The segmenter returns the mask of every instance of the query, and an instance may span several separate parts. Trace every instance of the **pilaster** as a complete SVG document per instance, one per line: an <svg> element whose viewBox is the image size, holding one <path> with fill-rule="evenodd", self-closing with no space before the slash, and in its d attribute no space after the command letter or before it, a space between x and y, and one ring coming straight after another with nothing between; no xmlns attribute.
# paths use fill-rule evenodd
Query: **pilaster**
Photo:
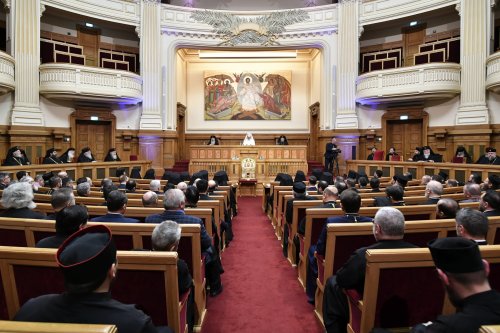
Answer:
<svg viewBox="0 0 500 333"><path fill-rule="evenodd" d="M461 0L457 9L461 17L461 88L460 105L456 117L456 125L489 124L489 119L488 108L486 102L486 91L485 86L486 68L485 63L488 52L488 45L487 41L489 37L488 28L489 15L491 15L489 1L465 0Z"/></svg>
<svg viewBox="0 0 500 333"><path fill-rule="evenodd" d="M339 5L338 49L337 84L337 103L337 115L335 121L335 128L358 128L358 120L356 112L356 79L358 75L359 39L360 32L359 21L359 5L358 0L342 0Z"/></svg>
<svg viewBox="0 0 500 333"><path fill-rule="evenodd" d="M162 130L161 98L162 94L161 65L161 22L160 18L161 8L158 0L141 0L141 23L139 31L140 35L141 74L143 79L143 92L142 113L140 121L140 129L150 129Z"/></svg>
<svg viewBox="0 0 500 333"><path fill-rule="evenodd" d="M14 0L11 5L11 16L13 20L13 55L16 59L15 74L15 99L11 117L11 125L36 126L44 126L44 118L39 105L39 73L40 51L39 43L40 31L40 15L41 13L40 0Z"/></svg>

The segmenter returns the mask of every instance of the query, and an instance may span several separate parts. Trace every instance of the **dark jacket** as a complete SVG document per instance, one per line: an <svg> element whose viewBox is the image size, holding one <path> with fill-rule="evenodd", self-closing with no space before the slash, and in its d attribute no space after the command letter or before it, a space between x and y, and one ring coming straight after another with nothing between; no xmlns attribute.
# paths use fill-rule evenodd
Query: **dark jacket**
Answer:
<svg viewBox="0 0 500 333"><path fill-rule="evenodd" d="M45 219L46 217L44 214L34 211L26 207L23 208L16 209L14 208L10 208L0 213L0 217L25 218L32 219Z"/></svg>
<svg viewBox="0 0 500 333"><path fill-rule="evenodd" d="M61 164L64 162L57 157L45 157L43 161L43 164Z"/></svg>
<svg viewBox="0 0 500 333"><path fill-rule="evenodd" d="M476 163L477 164L497 165L500 165L500 157L498 156L494 159L491 161L485 156L484 155L480 157Z"/></svg>
<svg viewBox="0 0 500 333"><path fill-rule="evenodd" d="M117 214L107 213L106 215L97 217L90 219L91 222L109 222L130 223L136 223L140 222L139 220L131 218L123 217L125 216L121 214Z"/></svg>

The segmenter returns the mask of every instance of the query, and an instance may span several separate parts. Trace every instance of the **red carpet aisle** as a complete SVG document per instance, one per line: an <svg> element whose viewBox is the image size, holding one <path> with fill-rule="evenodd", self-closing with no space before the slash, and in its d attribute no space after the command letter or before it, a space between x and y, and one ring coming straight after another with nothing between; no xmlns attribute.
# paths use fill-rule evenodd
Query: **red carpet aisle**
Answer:
<svg viewBox="0 0 500 333"><path fill-rule="evenodd" d="M271 224L261 210L261 198L241 197L238 201L238 216L234 219L233 224L235 239L224 253L222 260L225 270L222 276L224 292L215 298L207 298L207 316L203 325L202 333L259 332L314 333L323 331L313 312L313 306L307 303L305 293L298 283L296 270L283 257L279 241L275 237Z"/></svg>

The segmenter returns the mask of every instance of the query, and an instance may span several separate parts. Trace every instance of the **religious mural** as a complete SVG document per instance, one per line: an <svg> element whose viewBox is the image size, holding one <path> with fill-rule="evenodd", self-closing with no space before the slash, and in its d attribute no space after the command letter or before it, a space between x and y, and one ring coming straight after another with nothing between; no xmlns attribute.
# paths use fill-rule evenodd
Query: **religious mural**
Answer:
<svg viewBox="0 0 500 333"><path fill-rule="evenodd" d="M291 72L267 73L260 74L251 72L231 73L216 73L204 72L205 94L205 120L291 120L291 114L290 109L291 105Z"/></svg>

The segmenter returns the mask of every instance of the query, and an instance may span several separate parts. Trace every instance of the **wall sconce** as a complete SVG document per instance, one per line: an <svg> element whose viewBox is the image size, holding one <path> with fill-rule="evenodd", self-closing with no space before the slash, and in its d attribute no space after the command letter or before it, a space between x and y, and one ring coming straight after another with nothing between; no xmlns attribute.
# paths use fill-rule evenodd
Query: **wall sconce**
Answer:
<svg viewBox="0 0 500 333"><path fill-rule="evenodd" d="M69 136L63 136L63 142L70 142L71 141L71 137Z"/></svg>

